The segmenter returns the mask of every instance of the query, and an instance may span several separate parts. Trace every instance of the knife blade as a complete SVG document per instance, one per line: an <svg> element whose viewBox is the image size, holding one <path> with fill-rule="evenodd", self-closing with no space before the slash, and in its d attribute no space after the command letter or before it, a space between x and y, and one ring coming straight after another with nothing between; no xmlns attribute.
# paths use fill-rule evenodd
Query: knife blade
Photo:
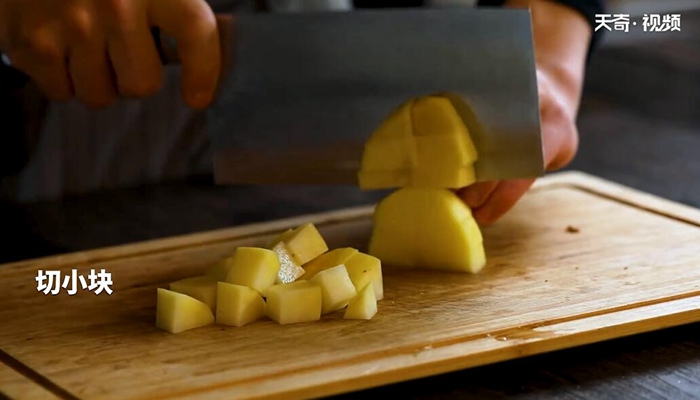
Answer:
<svg viewBox="0 0 700 400"><path fill-rule="evenodd" d="M217 184L356 184L364 143L375 128L400 104L414 97L436 93L448 93L468 126L479 155L475 168L477 181L538 177L544 173L535 64L530 15L528 10L491 8L446 8L442 9L389 9L334 12L239 14L232 23L226 45L230 60L214 103L207 111L207 122L214 153L214 174Z"/></svg>

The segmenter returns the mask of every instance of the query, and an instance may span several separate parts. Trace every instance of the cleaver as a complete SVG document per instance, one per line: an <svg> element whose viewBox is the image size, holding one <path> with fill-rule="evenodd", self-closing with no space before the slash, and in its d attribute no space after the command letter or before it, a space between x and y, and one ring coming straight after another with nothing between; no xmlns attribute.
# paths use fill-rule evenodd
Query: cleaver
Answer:
<svg viewBox="0 0 700 400"><path fill-rule="evenodd" d="M387 116L401 104L415 97L433 94L447 95L468 129L479 154L475 167L477 181L540 177L544 172L544 166L531 20L529 10L505 8L452 8L448 7L288 13L247 13L218 15L224 65L216 99L207 112L207 124L213 150L214 181L221 184L356 184L365 141ZM175 42L153 29L164 64L179 63ZM9 59L1 62L10 67Z"/></svg>
<svg viewBox="0 0 700 400"><path fill-rule="evenodd" d="M425 9L383 9L294 13L249 13L236 15L223 39L226 65L214 103L207 110L207 126L211 139L215 182L221 184L356 184L364 145L371 134L394 109L411 98L438 93L449 96L469 130L479 155L475 168L477 181L540 177L544 172L544 166L532 30L529 10L497 8L429 8Z"/></svg>

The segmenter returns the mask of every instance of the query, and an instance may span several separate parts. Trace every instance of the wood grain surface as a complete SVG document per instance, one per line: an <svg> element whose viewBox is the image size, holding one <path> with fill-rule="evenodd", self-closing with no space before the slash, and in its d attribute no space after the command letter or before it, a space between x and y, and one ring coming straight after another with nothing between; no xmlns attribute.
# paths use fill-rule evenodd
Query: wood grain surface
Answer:
<svg viewBox="0 0 700 400"><path fill-rule="evenodd" d="M345 321L335 314L317 323L282 326L266 321L240 328L212 326L174 335L154 329L155 287L164 287L170 281L202 272L213 260L231 253L236 246L261 244L283 229L311 219L316 222L332 247L347 246L365 247L371 227L371 208L362 208L111 248L4 265L0 270L0 283L4 299L0 311L0 346L9 361L23 365L51 384L48 388L59 395L83 398L235 397L295 398L338 393L600 341L700 320L700 271L696 267L700 261L700 211L581 174L567 173L543 179L505 219L483 231L489 263L480 275L468 275L415 271L398 273L387 266L385 276L386 294L373 321ZM36 292L34 278L38 268L86 273L91 268L104 268L113 273L113 296L82 292L72 297L63 294L53 297Z"/></svg>

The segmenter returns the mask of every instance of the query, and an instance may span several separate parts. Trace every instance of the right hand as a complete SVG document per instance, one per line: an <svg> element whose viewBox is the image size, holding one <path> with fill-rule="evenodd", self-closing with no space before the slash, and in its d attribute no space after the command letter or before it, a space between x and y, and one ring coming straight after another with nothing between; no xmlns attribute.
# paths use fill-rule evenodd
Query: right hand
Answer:
<svg viewBox="0 0 700 400"><path fill-rule="evenodd" d="M212 101L219 76L221 63L221 52L215 15L204 0L0 0L0 51L7 55L14 67L29 75L50 100L65 101L75 98L92 107L103 107L112 103L117 97L138 98L150 96L161 88L163 80L163 68L150 28L158 27L177 42L178 55L182 68L182 94L186 104L193 108L204 108Z"/></svg>

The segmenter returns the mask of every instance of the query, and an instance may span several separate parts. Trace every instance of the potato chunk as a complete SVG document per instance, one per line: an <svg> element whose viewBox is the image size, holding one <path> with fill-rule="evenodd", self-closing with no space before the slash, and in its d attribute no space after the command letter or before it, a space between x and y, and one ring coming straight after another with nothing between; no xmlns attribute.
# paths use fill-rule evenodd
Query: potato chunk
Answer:
<svg viewBox="0 0 700 400"><path fill-rule="evenodd" d="M304 269L293 259L284 243L285 242L279 242L273 247L272 251L276 253L280 265L279 267L278 274L275 281L276 284L285 284L293 282L305 273Z"/></svg>
<svg viewBox="0 0 700 400"><path fill-rule="evenodd" d="M476 149L471 139L469 130L449 98L438 95L431 95L417 98L406 103L399 109L403 112L393 112L371 136L365 145L358 179L360 187L365 190L398 187L462 188L476 181L474 164L478 159ZM406 118L403 114L409 114L410 118ZM410 130L405 126L410 123Z"/></svg>
<svg viewBox="0 0 700 400"><path fill-rule="evenodd" d="M349 247L341 248L335 249L323 254L307 263L303 265L305 272L303 279L311 279L313 276L322 271L345 263L358 253L357 249Z"/></svg>
<svg viewBox="0 0 700 400"><path fill-rule="evenodd" d="M312 279L317 273L339 265L344 264L351 280L358 291L362 289L370 282L374 283L375 293L377 300L383 299L383 280L381 266L381 261L377 258L360 252L356 249L348 247L335 249L324 254L304 265L303 267L306 272L300 279Z"/></svg>
<svg viewBox="0 0 700 400"><path fill-rule="evenodd" d="M328 251L328 247L321 235L313 224L309 223L300 226L291 231L287 231L278 236L277 241L272 244L271 248L278 256L280 263L280 267L276 283L289 283L294 281L305 273L301 266L311 260Z"/></svg>
<svg viewBox="0 0 700 400"><path fill-rule="evenodd" d="M267 316L279 324L287 324L316 321L320 319L322 308L322 290L317 284L307 281L299 281L287 284L275 285L266 290L267 301L266 310Z"/></svg>
<svg viewBox="0 0 700 400"><path fill-rule="evenodd" d="M179 333L191 329L213 324L215 319L211 309L204 303L192 297L162 288L158 288L157 293L156 327L172 333Z"/></svg>
<svg viewBox="0 0 700 400"><path fill-rule="evenodd" d="M216 322L220 324L235 326L239 327L260 319L265 315L265 303L260 294L255 290L249 287L223 282L218 282L217 293Z"/></svg>
<svg viewBox="0 0 700 400"><path fill-rule="evenodd" d="M359 252L344 263L346 267L349 276L357 291L363 290L367 285L372 284L376 299L379 300L383 299L383 278L381 265L381 261L377 258L373 256Z"/></svg>
<svg viewBox="0 0 700 400"><path fill-rule="evenodd" d="M218 261L209 269L205 275L212 278L217 281L225 281L232 266L233 257L231 256L225 258Z"/></svg>
<svg viewBox="0 0 700 400"><path fill-rule="evenodd" d="M309 223L297 228L283 240L284 243L294 261L300 265L304 264L329 250L328 247L321 235L313 224Z"/></svg>
<svg viewBox="0 0 700 400"><path fill-rule="evenodd" d="M356 296L357 292L348 274L346 267L342 264L335 267L321 271L313 277L310 281L319 285L322 291L322 314L326 314L344 308L352 298Z"/></svg>
<svg viewBox="0 0 700 400"><path fill-rule="evenodd" d="M169 286L171 291L177 292L187 295L205 303L214 313L216 308L216 299L217 281L211 277L205 276L198 276L196 277L188 278L173 282Z"/></svg>
<svg viewBox="0 0 700 400"><path fill-rule="evenodd" d="M486 261L481 232L469 209L461 199L452 191L445 189L417 188L403 188L393 193L379 203L375 212L373 230L368 253L380 259L383 263L403 267L417 267L469 272L476 273L485 265Z"/></svg>
<svg viewBox="0 0 700 400"><path fill-rule="evenodd" d="M374 295L375 291L371 283L362 290L359 293L355 298L351 300L344 314L344 319L361 319L370 320L377 312L377 300Z"/></svg>
<svg viewBox="0 0 700 400"><path fill-rule="evenodd" d="M277 254L273 251L268 249L248 247L238 247L232 258L231 267L225 281L229 283L250 287L261 293L266 289L274 284L278 275L280 267L280 263Z"/></svg>

